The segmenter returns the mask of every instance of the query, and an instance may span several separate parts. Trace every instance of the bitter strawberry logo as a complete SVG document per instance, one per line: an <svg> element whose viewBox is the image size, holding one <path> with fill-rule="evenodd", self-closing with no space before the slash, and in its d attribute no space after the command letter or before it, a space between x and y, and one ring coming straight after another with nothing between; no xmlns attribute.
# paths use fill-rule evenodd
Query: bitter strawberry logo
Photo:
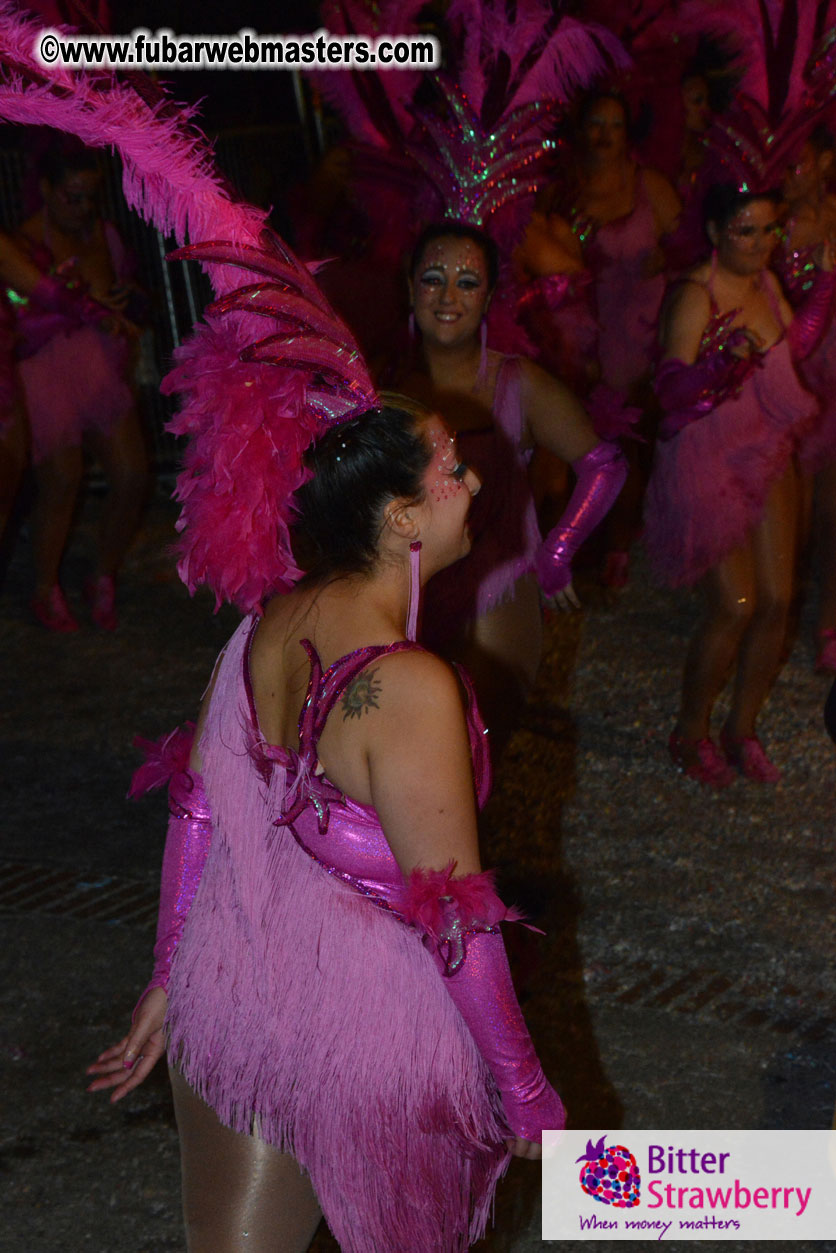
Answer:
<svg viewBox="0 0 836 1253"><path fill-rule="evenodd" d="M595 1144L589 1139L585 1153L576 1160L583 1163L579 1178L582 1189L596 1201L618 1208L632 1208L640 1203L640 1173L635 1157L624 1145L605 1146L606 1134Z"/></svg>

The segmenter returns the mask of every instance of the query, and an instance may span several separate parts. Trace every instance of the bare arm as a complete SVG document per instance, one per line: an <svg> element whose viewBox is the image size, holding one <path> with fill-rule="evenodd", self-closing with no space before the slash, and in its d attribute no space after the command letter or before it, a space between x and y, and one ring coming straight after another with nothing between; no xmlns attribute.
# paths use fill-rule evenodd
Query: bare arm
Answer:
<svg viewBox="0 0 836 1253"><path fill-rule="evenodd" d="M697 359L702 337L711 315L710 299L707 291L701 284L691 281L685 281L673 290L663 306L660 330L663 360L676 359L687 365L693 364Z"/></svg>
<svg viewBox="0 0 836 1253"><path fill-rule="evenodd" d="M0 231L0 280L24 295L29 295L37 286L42 277L40 270L31 262L21 249L17 247L9 236Z"/></svg>
<svg viewBox="0 0 836 1253"><path fill-rule="evenodd" d="M682 209L682 202L677 192L667 178L657 170L645 167L643 174L646 190L651 203L660 238L671 233L678 224Z"/></svg>
<svg viewBox="0 0 836 1253"><path fill-rule="evenodd" d="M406 877L417 866L438 870L455 860L457 876L479 872L476 811L469 742L458 681L449 666L429 653L409 652L390 657L380 668L381 679L378 707L367 721L367 757L372 800L395 858Z"/></svg>
<svg viewBox="0 0 836 1253"><path fill-rule="evenodd" d="M522 390L523 410L531 442L553 453L565 461L572 462L583 456L597 444L598 440L585 409L571 390L559 380L528 360L522 360Z"/></svg>

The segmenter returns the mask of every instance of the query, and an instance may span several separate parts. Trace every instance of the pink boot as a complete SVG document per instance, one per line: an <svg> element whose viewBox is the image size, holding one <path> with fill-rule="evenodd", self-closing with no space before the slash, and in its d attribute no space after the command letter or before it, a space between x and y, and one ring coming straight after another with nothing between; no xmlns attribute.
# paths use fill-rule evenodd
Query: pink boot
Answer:
<svg viewBox="0 0 836 1253"><path fill-rule="evenodd" d="M79 624L70 609L60 585L55 583L44 596L35 596L30 603L31 609L38 622L48 630L57 633L71 633L79 630Z"/></svg>
<svg viewBox="0 0 836 1253"><path fill-rule="evenodd" d="M89 579L85 582L84 589L85 597L91 607L91 616L95 624L103 630L114 631L119 623L115 608L115 579L109 575L101 575L93 579Z"/></svg>

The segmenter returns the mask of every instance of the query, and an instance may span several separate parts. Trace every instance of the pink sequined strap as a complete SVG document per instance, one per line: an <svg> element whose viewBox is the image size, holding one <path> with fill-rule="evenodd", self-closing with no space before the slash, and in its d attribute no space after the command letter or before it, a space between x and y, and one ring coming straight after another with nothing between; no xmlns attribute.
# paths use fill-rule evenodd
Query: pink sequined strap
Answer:
<svg viewBox="0 0 836 1253"><path fill-rule="evenodd" d="M480 932L495 931L502 921L521 921L523 916L515 907L506 907L496 893L493 873L489 871L454 878L455 862L451 861L443 870L430 870L418 867L413 870L393 904L406 922L420 930L433 944L441 957L446 976L454 974L465 962L468 937Z"/></svg>

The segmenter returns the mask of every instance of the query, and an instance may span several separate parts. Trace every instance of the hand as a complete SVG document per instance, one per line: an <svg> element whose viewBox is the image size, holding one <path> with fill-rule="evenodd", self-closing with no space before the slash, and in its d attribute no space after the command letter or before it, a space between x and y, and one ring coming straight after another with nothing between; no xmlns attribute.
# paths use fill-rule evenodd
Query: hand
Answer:
<svg viewBox="0 0 836 1253"><path fill-rule="evenodd" d="M571 580L564 588L553 596L548 598L544 598L544 603L547 609L553 610L556 609L562 612L569 612L582 607L581 603L574 589Z"/></svg>
<svg viewBox="0 0 836 1253"><path fill-rule="evenodd" d="M514 1139L506 1141L506 1145L509 1151L513 1156L536 1161L541 1159L542 1155L542 1148L541 1144L518 1137Z"/></svg>
<svg viewBox="0 0 836 1253"><path fill-rule="evenodd" d="M126 307L130 299L131 289L129 285L117 284L110 288L107 293L96 297L101 304L110 309L116 312L122 312Z"/></svg>
<svg viewBox="0 0 836 1253"><path fill-rule="evenodd" d="M764 338L749 328L738 328L743 338L738 342L732 345L729 350L734 357L743 360L749 359L754 353L763 353L765 345Z"/></svg>
<svg viewBox="0 0 836 1253"><path fill-rule="evenodd" d="M90 1093L114 1088L109 1101L115 1103L143 1082L165 1051L163 1028L168 998L163 988L153 988L144 997L136 1013L136 1017L127 1036L100 1054L95 1063L87 1068L86 1074L99 1076L86 1088Z"/></svg>

